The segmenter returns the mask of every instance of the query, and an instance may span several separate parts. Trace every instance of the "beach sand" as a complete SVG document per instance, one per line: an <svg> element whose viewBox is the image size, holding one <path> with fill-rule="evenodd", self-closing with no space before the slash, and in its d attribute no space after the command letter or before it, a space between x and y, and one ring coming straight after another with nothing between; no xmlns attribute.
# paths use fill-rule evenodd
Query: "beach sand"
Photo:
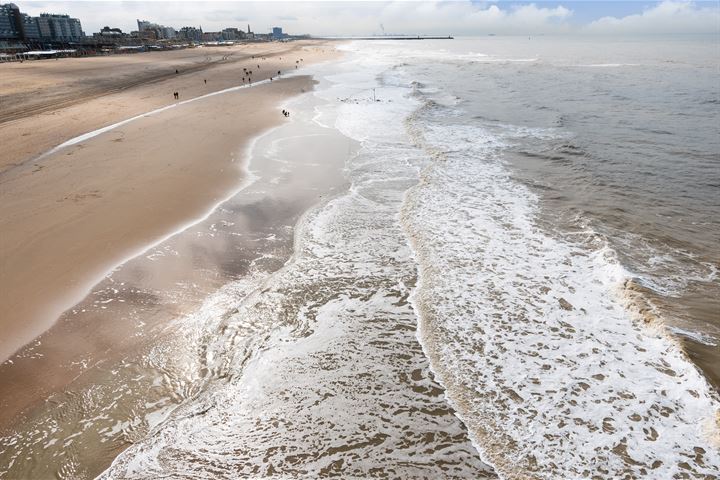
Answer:
<svg viewBox="0 0 720 480"><path fill-rule="evenodd" d="M263 43L239 45L231 47L211 47L99 57L7 63L0 66L0 140L4 153L0 159L0 173L29 161L66 140L104 126L174 103L173 92L180 92L180 101L241 84L244 67L253 70L252 78L254 82L276 75L278 70L288 72L298 66L328 59L333 55L333 48L319 42L299 41L288 43Z"/></svg>
<svg viewBox="0 0 720 480"><path fill-rule="evenodd" d="M256 198L226 221L238 223L231 239L196 238L194 230L168 238L196 221L207 237L214 236L217 212L201 221L219 203L231 197L247 181L245 168L253 141L266 130L288 121L281 113L285 101L314 87L310 76L277 77L277 70L295 71L295 66L330 60L338 53L323 43L297 42L290 44L264 44L3 65L0 83L0 141L5 146L0 164L0 266L0 355L6 360L0 367L0 429L5 435L53 412L55 395L73 399L72 392L115 381L106 368L142 356L167 334L168 322L196 309L204 298L229 280L248 274L250 264L267 272L281 267L292 252L292 227L300 214L318 199L318 191L343 182L339 171L348 149L344 139L329 139L326 145L339 161L330 175L326 165L314 163L316 153L307 145L293 170L275 164L266 174L270 178L283 178L283 189L274 192L265 184L261 201ZM87 466L94 476L128 444L123 442L93 453ZM54 151L54 147L80 135L171 104L175 105ZM253 87L200 98L210 93L242 85L243 67L253 70ZM156 253L137 256L162 240L161 248L173 250L172 262L156 261ZM108 290L115 292L112 305L97 305ZM111 67L117 81L101 81ZM274 82L257 84L274 73ZM84 403L77 410L81 414L89 407ZM173 100L174 91L180 92L180 101Z"/></svg>
<svg viewBox="0 0 720 480"><path fill-rule="evenodd" d="M284 266L293 253L294 227L305 210L346 187L342 171L346 158L354 149L353 143L334 130L315 125L311 117L295 110L292 119L253 141L251 169L254 181L213 210L207 217L122 264L91 288L91 292L59 318L52 327L0 366L0 458L0 471L14 478L48 478L72 466L74 478L93 478L105 469L117 454L148 433L149 427L172 408L200 392L208 374L196 334L208 328L211 344L223 338L223 329L214 325L223 319L226 301L235 306L247 291ZM52 425L51 437L45 437L47 425ZM34 462L12 461L31 456Z"/></svg>
<svg viewBox="0 0 720 480"><path fill-rule="evenodd" d="M120 56L4 64L0 92L27 107L27 116L21 117L16 104L3 100L0 121L0 142L5 146L0 167L0 301L0 320L4 334L0 342L0 355L4 359L50 327L62 312L80 300L109 269L204 213L240 185L245 151L251 138L284 120L279 110L283 99L313 87L310 77L296 77L180 105L120 127L38 159L38 155L75 136L175 102L171 92L179 91L180 101L242 84L243 67L252 68L254 83L280 70L295 70L296 59L308 63L329 58L331 49L306 43L289 44L260 44L217 49L210 48ZM38 114L33 100L39 91L57 89L44 95L47 110ZM110 72L119 80L100 87L94 80ZM82 93L88 82L92 85L87 96ZM248 58L263 55L266 60Z"/></svg>

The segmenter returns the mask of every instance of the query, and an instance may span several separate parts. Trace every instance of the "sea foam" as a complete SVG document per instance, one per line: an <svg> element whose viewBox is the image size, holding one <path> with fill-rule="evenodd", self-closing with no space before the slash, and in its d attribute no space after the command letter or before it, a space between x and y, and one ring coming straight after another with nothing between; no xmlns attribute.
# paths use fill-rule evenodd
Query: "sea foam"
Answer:
<svg viewBox="0 0 720 480"><path fill-rule="evenodd" d="M517 137L539 133L509 128L492 131L456 123L434 107L415 115L412 125L419 144L433 155L435 161L422 172L420 183L409 192L402 215L420 266L421 279L413 300L420 316L419 335L435 369L483 455L502 476L550 478L645 476L668 478L683 474L714 475L720 466L716 442L718 401L703 376L662 330L644 326L624 307L622 285L630 276L608 246L593 251L545 233L535 221L539 199L524 186L514 181L500 154Z"/></svg>

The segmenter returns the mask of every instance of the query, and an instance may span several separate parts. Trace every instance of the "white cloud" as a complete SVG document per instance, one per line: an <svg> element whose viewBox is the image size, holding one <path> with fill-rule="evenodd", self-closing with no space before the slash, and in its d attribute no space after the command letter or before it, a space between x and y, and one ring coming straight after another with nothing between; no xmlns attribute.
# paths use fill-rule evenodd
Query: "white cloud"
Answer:
<svg viewBox="0 0 720 480"><path fill-rule="evenodd" d="M144 19L178 28L186 25L201 26L207 31L233 26L245 28L248 22L256 32L268 32L272 26L281 26L289 33L364 35L382 33L381 23L387 33L460 35L561 33L582 32L613 34L617 33L708 32L717 30L719 16L717 7L701 7L689 2L666 1L639 14L621 18L605 17L583 26L573 22L573 12L565 6L544 6L541 2L535 3L505 5L493 2L449 1L367 1L356 2L340 1L227 2L177 1L170 2L152 1L49 1L39 2L16 0L22 11L35 15L43 11L66 13L81 19L85 33L95 32L105 25L116 26L128 31L136 29L136 18Z"/></svg>
<svg viewBox="0 0 720 480"><path fill-rule="evenodd" d="M571 10L561 6L553 8L538 7L534 4L504 8L494 4L482 6L468 2L392 2L385 5L378 17L388 31L399 33L404 31L408 33L424 33L466 35L494 33L515 34L540 33L549 33L568 30L569 25L565 22L571 17ZM414 30L407 32L408 25Z"/></svg>
<svg viewBox="0 0 720 480"><path fill-rule="evenodd" d="M680 33L720 33L720 8L717 3L713 6L700 6L690 1L682 1L666 0L661 3L638 14L626 16L622 18L610 17L604 17L590 23L585 30L592 33L605 34L657 34Z"/></svg>

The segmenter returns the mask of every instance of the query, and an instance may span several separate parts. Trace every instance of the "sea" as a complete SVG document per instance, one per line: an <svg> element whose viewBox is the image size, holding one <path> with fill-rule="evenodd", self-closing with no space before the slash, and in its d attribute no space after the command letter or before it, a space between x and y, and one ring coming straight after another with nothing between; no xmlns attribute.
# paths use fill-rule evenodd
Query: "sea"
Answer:
<svg viewBox="0 0 720 480"><path fill-rule="evenodd" d="M75 401L54 400L63 410L35 418L24 430L0 439L1 475L52 471L58 478L413 478L602 479L629 478L719 478L720 455L720 38L699 36L656 37L491 36L448 40L369 40L338 43L342 59L298 70L317 80L316 88L288 103L292 122L257 139L249 166L253 181L220 209L225 223L208 220L210 227L242 237L253 222L234 223L233 207L258 184L258 195L283 181L263 176L259 161L270 158L290 165L301 147L320 173L332 154L341 180L315 185L311 202L272 233L255 239L288 244L218 283L193 312L170 320L171 329L137 359L125 359L107 370L107 379L74 393ZM106 463L87 470L86 465L105 452ZM284 210L275 204L262 213L269 218Z"/></svg>

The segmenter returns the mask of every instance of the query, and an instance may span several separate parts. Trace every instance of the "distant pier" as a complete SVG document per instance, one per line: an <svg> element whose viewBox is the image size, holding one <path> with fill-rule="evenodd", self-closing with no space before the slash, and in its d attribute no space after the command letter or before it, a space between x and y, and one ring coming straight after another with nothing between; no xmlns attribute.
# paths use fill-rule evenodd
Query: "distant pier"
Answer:
<svg viewBox="0 0 720 480"><path fill-rule="evenodd" d="M451 40L455 38L452 36L429 36L419 35L415 36L409 35L390 35L386 36L334 36L310 37L314 39L327 40Z"/></svg>

